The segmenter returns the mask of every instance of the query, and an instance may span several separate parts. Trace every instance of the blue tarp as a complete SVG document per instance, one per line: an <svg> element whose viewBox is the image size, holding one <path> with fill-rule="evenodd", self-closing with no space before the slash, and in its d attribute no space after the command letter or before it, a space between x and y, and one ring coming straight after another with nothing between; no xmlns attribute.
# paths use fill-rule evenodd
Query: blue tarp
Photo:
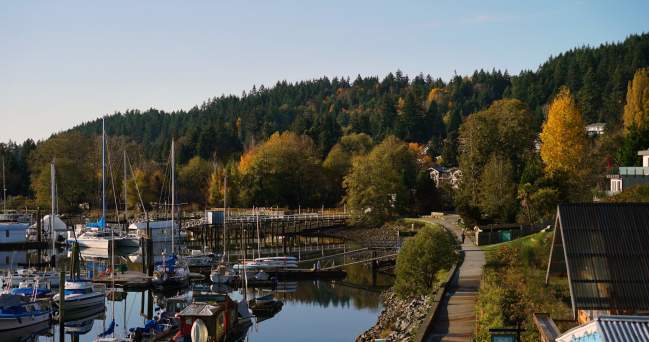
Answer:
<svg viewBox="0 0 649 342"><path fill-rule="evenodd" d="M97 336L100 337L105 337L109 335L113 334L115 327L115 322L116 321L112 320L107 330Z"/></svg>
<svg viewBox="0 0 649 342"><path fill-rule="evenodd" d="M104 217L101 217L98 221L93 223L89 223L86 225L87 227L96 228L101 228L101 229L105 228L106 224L105 219Z"/></svg>
<svg viewBox="0 0 649 342"><path fill-rule="evenodd" d="M161 266L163 263L167 266L175 266L176 260L176 256L169 256L171 257L167 257L164 261L155 262L156 267L157 266Z"/></svg>

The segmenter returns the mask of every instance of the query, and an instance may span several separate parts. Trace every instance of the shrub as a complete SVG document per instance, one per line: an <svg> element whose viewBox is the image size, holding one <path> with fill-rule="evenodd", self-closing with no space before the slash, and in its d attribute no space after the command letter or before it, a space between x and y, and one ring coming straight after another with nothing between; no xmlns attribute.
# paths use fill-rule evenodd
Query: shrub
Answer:
<svg viewBox="0 0 649 342"><path fill-rule="evenodd" d="M425 295L430 293L437 280L437 275L439 271L449 269L458 259L458 244L454 237L448 232L439 226L425 225L415 236L404 243L397 258L395 287L395 292L402 297L410 296Z"/></svg>

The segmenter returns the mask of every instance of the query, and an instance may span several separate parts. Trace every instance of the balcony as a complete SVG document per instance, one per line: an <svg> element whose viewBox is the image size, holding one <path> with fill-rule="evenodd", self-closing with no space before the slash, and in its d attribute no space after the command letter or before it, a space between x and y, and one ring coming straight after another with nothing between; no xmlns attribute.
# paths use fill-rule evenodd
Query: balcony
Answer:
<svg viewBox="0 0 649 342"><path fill-rule="evenodd" d="M649 176L649 167L619 167L619 175L622 176Z"/></svg>

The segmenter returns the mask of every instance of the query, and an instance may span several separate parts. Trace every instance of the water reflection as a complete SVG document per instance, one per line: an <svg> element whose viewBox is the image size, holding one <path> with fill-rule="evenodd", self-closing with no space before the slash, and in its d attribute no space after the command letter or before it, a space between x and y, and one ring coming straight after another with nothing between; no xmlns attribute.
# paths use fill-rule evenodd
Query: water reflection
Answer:
<svg viewBox="0 0 649 342"><path fill-rule="evenodd" d="M246 301L271 295L274 300L282 302L266 306L250 307L256 317L247 333L247 341L317 341L352 340L375 322L381 308L380 291L391 284L392 278L379 274L372 274L369 269L360 265L346 267L347 276L344 280L328 281L307 280L293 281L280 281L272 288L260 288L236 289L204 282L194 283L185 290L125 292L118 290L107 295L106 306L84 312L66 315L64 331L66 341L91 342L108 327L114 316L116 323L116 336L126 337L129 329L144 326L146 322L166 310L172 313L180 312L188 303L217 301L216 297L226 294L235 301ZM49 258L38 251L12 251L0 253L0 268L15 269L18 263L25 265ZM110 262L107 250L81 249L82 266L90 275L105 271ZM126 264L129 270L142 271L139 249L118 250L117 263ZM37 340L42 341L59 341L60 327L54 324L41 327ZM153 247L159 253L170 248L169 244L157 244ZM12 340L30 339L29 333L23 333ZM63 252L62 263L66 262L67 253Z"/></svg>

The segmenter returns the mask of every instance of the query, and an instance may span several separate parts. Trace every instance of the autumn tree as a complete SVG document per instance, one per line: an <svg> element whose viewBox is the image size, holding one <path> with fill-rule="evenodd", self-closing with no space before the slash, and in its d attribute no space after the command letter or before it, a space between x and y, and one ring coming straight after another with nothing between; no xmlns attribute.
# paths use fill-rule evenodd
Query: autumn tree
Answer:
<svg viewBox="0 0 649 342"><path fill-rule="evenodd" d="M301 136L292 132L274 133L265 143L264 143L251 150L242 156L239 165L239 170L241 174L241 187L240 196L242 203L247 206L286 206L293 207L304 206L319 207L322 203L320 189L322 185L322 167L313 142L308 136Z"/></svg>
<svg viewBox="0 0 649 342"><path fill-rule="evenodd" d="M587 143L584 122L578 107L568 88L563 87L551 103L548 112L548 117L544 125L540 136L542 143L540 153L545 166L545 172L551 176L562 172L570 177L575 177L583 174L583 170L585 166L586 144Z"/></svg>
<svg viewBox="0 0 649 342"><path fill-rule="evenodd" d="M647 127L649 123L649 68L643 68L636 71L633 78L629 83L627 88L626 101L623 114L624 126L627 131L633 126L641 130Z"/></svg>
<svg viewBox="0 0 649 342"><path fill-rule="evenodd" d="M415 186L417 169L416 157L406 144L393 136L389 136L380 144L374 147L368 155L354 158L350 172L344 179L344 186L346 191L345 202L349 207L356 210L359 215L356 219L369 224L378 224L407 212L412 201L411 194Z"/></svg>
<svg viewBox="0 0 649 342"><path fill-rule="evenodd" d="M231 162L224 166L218 165L214 167L209 179L207 199L210 206L223 207L226 200L229 208L238 204L238 188L239 180L238 167L236 163ZM225 193L226 189L226 176L227 178L227 199Z"/></svg>

